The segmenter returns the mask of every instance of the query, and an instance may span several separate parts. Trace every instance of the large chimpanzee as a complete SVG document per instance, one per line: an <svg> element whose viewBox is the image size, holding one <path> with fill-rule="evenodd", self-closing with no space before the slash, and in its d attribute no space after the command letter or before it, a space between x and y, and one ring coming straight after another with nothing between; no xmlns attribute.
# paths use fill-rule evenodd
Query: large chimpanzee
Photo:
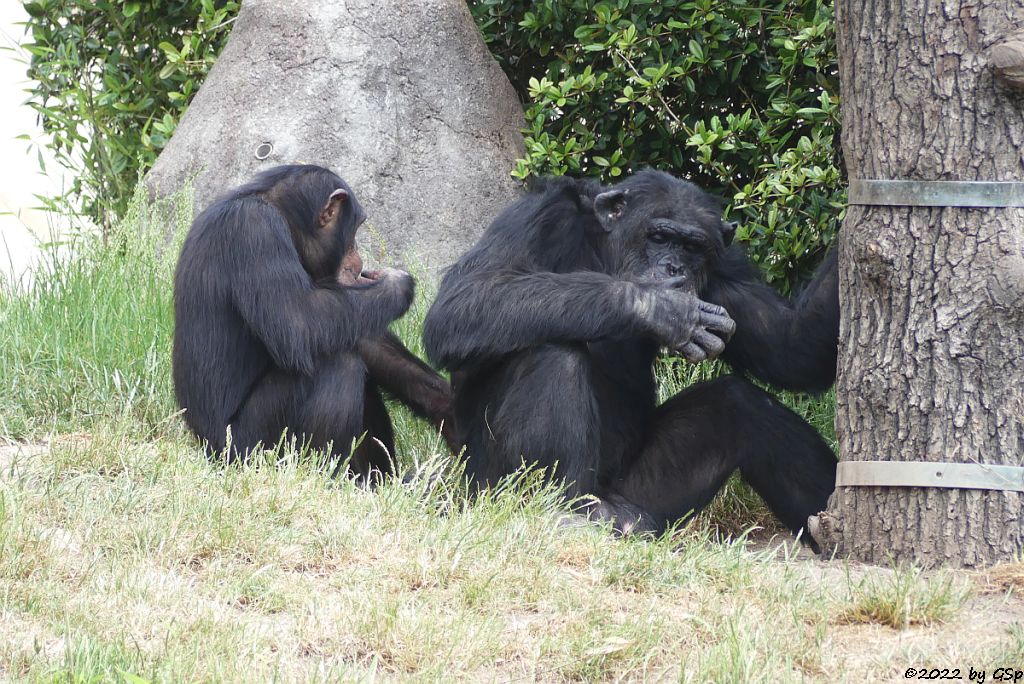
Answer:
<svg viewBox="0 0 1024 684"><path fill-rule="evenodd" d="M259 444L274 447L286 428L311 448L331 447L333 456L348 457L354 439L366 434L351 457L350 470L365 477L372 469L389 473L394 449L392 427L378 388L391 392L418 414L440 425L452 407L449 384L407 350L386 328L406 311L413 298L414 282L408 273L391 269L364 274L354 238L366 215L348 185L333 172L313 165L291 165L270 169L211 205L196 218L183 245L175 279L174 388L186 422L211 453L234 461Z"/></svg>
<svg viewBox="0 0 1024 684"><path fill-rule="evenodd" d="M657 407L652 362L662 344L696 361L724 352L737 367L784 386L818 388L831 384L835 354L833 268L824 268L804 297L790 304L756 279L742 254L726 248L733 234L715 203L695 186L660 172L643 171L608 189L588 180L550 179L506 209L445 277L426 321L424 334L429 357L453 371L456 421L467 449L467 471L479 484L488 485L527 462L539 464L568 486L569 495L595 494L590 514L624 529L656 530L706 505L736 468L788 527L797 531L811 514L822 510L834 485L836 459L814 428L766 393L737 376L726 376L690 387ZM736 336L725 346L734 325L725 309L697 298L706 292L736 317Z"/></svg>

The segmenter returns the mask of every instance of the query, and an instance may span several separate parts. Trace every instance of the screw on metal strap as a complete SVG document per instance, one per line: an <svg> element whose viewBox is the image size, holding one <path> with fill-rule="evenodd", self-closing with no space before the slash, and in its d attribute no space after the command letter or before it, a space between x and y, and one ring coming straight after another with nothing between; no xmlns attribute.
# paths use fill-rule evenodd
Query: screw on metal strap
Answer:
<svg viewBox="0 0 1024 684"><path fill-rule="evenodd" d="M1024 467L970 463L904 462L874 461L845 461L838 464L836 480L836 487L860 486L977 489L1009 491L1024 491Z"/></svg>
<svg viewBox="0 0 1024 684"><path fill-rule="evenodd" d="M854 205L893 206L968 207L1024 207L1024 182L951 181L884 180L870 179L852 179L849 186L848 203Z"/></svg>

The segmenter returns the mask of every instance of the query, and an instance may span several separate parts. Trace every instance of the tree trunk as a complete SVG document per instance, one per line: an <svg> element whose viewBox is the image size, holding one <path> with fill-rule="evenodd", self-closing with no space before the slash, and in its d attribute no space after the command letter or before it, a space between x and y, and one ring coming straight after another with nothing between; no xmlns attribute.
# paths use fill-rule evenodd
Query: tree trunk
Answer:
<svg viewBox="0 0 1024 684"><path fill-rule="evenodd" d="M850 206L841 233L841 323L836 425L842 461L921 461L1021 465L1024 458L1024 208ZM843 110L843 148L850 179L1024 181L1024 95L995 80L988 52L1024 22L1024 2L981 0L839 1L837 23ZM842 556L869 562L912 560L927 566L946 564L973 567L1016 557L1024 544L1024 493L996 490L857 486L837 488L820 520L824 546Z"/></svg>

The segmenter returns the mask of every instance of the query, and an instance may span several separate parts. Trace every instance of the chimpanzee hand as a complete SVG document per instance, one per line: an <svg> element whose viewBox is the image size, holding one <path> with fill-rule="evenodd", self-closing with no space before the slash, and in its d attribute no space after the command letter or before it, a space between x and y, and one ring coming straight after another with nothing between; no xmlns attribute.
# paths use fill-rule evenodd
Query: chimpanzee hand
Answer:
<svg viewBox="0 0 1024 684"><path fill-rule="evenodd" d="M431 423L440 430L440 434L454 455L459 455L464 445L465 441L457 427L454 403L454 396L449 382L436 375L430 379L429 385L430 391L425 401L424 412Z"/></svg>
<svg viewBox="0 0 1024 684"><path fill-rule="evenodd" d="M697 306L698 321L690 341L680 347L671 348L683 355L686 359L694 363L716 357L724 351L725 345L735 332L736 324L723 307L698 299L694 296Z"/></svg>
<svg viewBox="0 0 1024 684"><path fill-rule="evenodd" d="M372 271L364 271L359 278L359 284L366 283L370 285L362 291L368 295L375 305L383 308L389 315L391 320L399 318L407 311L413 300L415 288L414 280L410 274L399 269L388 268Z"/></svg>
<svg viewBox="0 0 1024 684"><path fill-rule="evenodd" d="M697 362L718 356L725 349L725 344L735 331L735 324L724 308L701 300L691 293L689 280L683 278L674 278L639 284L640 294L637 300L637 310L643 325L658 340L671 349L680 353L691 362Z"/></svg>

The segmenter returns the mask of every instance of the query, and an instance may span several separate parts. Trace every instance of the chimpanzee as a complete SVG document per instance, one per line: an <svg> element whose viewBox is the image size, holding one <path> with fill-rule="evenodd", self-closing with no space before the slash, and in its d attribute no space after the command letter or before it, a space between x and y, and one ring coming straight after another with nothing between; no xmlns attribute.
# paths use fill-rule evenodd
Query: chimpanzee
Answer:
<svg viewBox="0 0 1024 684"><path fill-rule="evenodd" d="M706 285L699 293L703 298L724 307L737 324L737 329L721 356L737 371L748 374L778 388L816 393L827 390L835 382L838 350L839 317L837 253L834 248L829 251L814 277L793 301L785 299L760 280L742 248L732 244L713 266ZM726 243L731 239L732 226L727 226Z"/></svg>
<svg viewBox="0 0 1024 684"><path fill-rule="evenodd" d="M429 358L452 371L456 422L467 451L467 475L486 487L526 462L535 463L566 485L568 495L595 495L589 514L612 522L617 529L656 531L707 504L734 470L738 470L789 528L799 531L809 515L823 509L834 484L837 459L812 426L751 383L733 374L692 386L657 407L652 363L663 344L695 361L726 352L741 369L790 386L826 384L825 358L835 350L817 349L828 337L829 311L826 283L816 284L807 299L792 306L754 278L743 257L727 250L732 234L715 202L694 185L647 169L607 189L588 179L548 179L499 215L476 244L446 274L425 323L424 337ZM735 324L723 307L697 299L705 291L740 314ZM786 370L786 362L805 363L805 356L814 357L814 370ZM751 327L725 345L735 328Z"/></svg>
<svg viewBox="0 0 1024 684"><path fill-rule="evenodd" d="M355 438L361 440L350 461L351 472L366 477L371 471L390 472L394 445L391 422L378 389L392 393L419 415L439 425L451 410L451 392L447 382L405 348L386 326L405 313L414 296L412 276L394 268L364 273L354 237L366 214L350 188L337 174L312 164L274 167L215 202L195 219L182 247L174 284L175 318L173 372L176 394L187 424L206 445L209 454L235 461L260 444L273 448L286 429L311 448L330 448L332 456L348 457Z"/></svg>

